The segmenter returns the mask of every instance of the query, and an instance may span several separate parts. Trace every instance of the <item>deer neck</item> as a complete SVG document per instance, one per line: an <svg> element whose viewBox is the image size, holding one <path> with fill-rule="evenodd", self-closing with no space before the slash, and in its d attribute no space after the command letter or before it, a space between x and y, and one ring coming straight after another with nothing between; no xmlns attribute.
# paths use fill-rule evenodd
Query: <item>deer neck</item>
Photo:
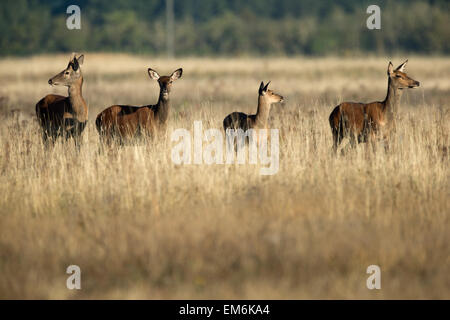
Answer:
<svg viewBox="0 0 450 320"><path fill-rule="evenodd" d="M396 115L398 111L398 107L400 99L402 94L402 90L401 90L395 86L390 78L389 77L388 84L388 88L386 97L383 103L384 105L384 110L389 120L394 120Z"/></svg>
<svg viewBox="0 0 450 320"><path fill-rule="evenodd" d="M258 100L258 104L257 111L255 118L255 125L258 127L262 128L266 128L267 126L270 110L271 105L263 96L259 96Z"/></svg>
<svg viewBox="0 0 450 320"><path fill-rule="evenodd" d="M156 108L155 114L160 123L161 124L165 124L167 121L169 115L170 107L170 102L169 97L165 98L161 91L160 94Z"/></svg>
<svg viewBox="0 0 450 320"><path fill-rule="evenodd" d="M84 122L88 120L88 108L86 103L82 96L83 77L80 78L69 86L68 91L69 98L70 102L72 108L76 119L81 122Z"/></svg>

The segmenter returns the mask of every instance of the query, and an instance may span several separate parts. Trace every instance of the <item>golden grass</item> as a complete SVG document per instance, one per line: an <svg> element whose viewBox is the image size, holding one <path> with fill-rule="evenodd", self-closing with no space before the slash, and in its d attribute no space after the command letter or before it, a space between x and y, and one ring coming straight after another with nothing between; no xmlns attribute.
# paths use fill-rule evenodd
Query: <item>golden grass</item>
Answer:
<svg viewBox="0 0 450 320"><path fill-rule="evenodd" d="M422 88L405 92L400 108L398 133L391 152L370 153L363 145L343 156L332 157L328 114L340 100L370 101L384 98L387 83L385 58L351 59L329 58L187 59L167 60L158 58L103 54L86 54L84 95L90 107L90 121L84 134L84 143L79 154L72 145L59 143L48 153L43 148L34 117L34 105L43 96L51 92L66 94L65 88L49 88L47 80L67 65L68 55L0 60L0 111L3 123L0 130L0 298L396 298L450 298L449 264L450 222L449 136L450 132L450 58L409 57L408 75L421 82ZM280 129L280 171L274 176L261 176L255 165L174 165L169 157L172 144L169 139L153 145L123 147L110 154L98 154L98 137L93 121L97 113L113 103L144 104L155 103L158 85L145 74L148 66L165 75L182 66L184 75L173 86L169 133L176 128L192 129L193 120L202 120L204 128L221 128L222 119L231 111L255 112L258 82L272 80L271 88L287 98L285 104L272 107L271 127ZM66 288L66 267L72 264L80 265L82 272L82 289L71 291ZM366 288L366 267L372 264L380 265L382 274L382 289L371 291Z"/></svg>

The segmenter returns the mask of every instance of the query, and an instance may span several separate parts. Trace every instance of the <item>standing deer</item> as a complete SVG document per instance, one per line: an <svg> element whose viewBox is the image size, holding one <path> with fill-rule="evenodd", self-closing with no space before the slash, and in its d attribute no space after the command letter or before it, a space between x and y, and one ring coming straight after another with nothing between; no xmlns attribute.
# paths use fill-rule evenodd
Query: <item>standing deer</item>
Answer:
<svg viewBox="0 0 450 320"><path fill-rule="evenodd" d="M169 76L161 76L154 70L149 67L148 72L151 79L157 80L160 87L159 99L156 105L138 106L118 105L114 105L106 109L99 114L96 119L96 126L102 141L107 144L111 144L115 138L121 143L133 140L140 137L154 137L157 133L166 129L167 121L170 109L170 104L169 95L173 81L179 79L182 75L183 70L180 68L176 70Z"/></svg>
<svg viewBox="0 0 450 320"><path fill-rule="evenodd" d="M53 77L47 82L51 85L63 85L68 87L68 97L58 95L50 94L41 99L36 105L36 114L40 125L42 129L43 142L47 145L49 141L53 144L59 136L63 136L66 140L71 137L74 138L75 145L79 146L81 135L86 125L88 118L88 107L82 96L83 77L80 66L84 63L84 55L77 56L73 53L66 69Z"/></svg>
<svg viewBox="0 0 450 320"><path fill-rule="evenodd" d="M387 73L388 77L388 86L386 98L382 101L373 102L365 104L364 103L344 102L335 107L329 117L329 121L333 136L333 149L335 153L339 145L344 137L348 136L352 147L356 146L356 138L358 143L367 142L369 137L374 145L376 135L382 133L383 139L387 142L389 136L395 129L395 119L402 90L406 88L414 88L419 86L419 82L409 77L405 72L405 69L408 59L394 70L392 62L389 62Z"/></svg>
<svg viewBox="0 0 450 320"><path fill-rule="evenodd" d="M245 132L249 129L268 129L268 121L271 105L275 103L281 102L285 99L282 96L268 89L269 81L265 86L262 81L259 88L258 105L256 114L248 115L244 113L238 112L234 112L225 117L223 121L223 125L225 132L229 129L238 130L236 129L241 129Z"/></svg>

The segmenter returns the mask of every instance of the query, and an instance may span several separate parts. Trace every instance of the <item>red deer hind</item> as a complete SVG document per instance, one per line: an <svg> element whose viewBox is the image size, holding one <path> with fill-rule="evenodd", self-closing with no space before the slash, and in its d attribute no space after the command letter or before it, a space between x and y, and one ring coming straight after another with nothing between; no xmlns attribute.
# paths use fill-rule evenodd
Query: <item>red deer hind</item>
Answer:
<svg viewBox="0 0 450 320"><path fill-rule="evenodd" d="M250 115L240 112L234 112L225 117L223 121L223 126L226 134L228 129L236 130L240 129L245 132L249 129L268 129L268 120L271 107L272 104L280 102L283 102L284 98L280 95L267 88L270 82L265 85L261 82L258 92L258 105L256 114Z"/></svg>
<svg viewBox="0 0 450 320"><path fill-rule="evenodd" d="M169 76L161 76L154 70L149 67L148 72L151 79L157 80L160 87L159 99L156 105L137 106L119 105L114 105L106 109L99 114L96 119L96 126L102 142L109 145L114 141L121 143L130 142L140 137L153 137L160 131L165 130L170 109L170 104L169 95L173 81L179 79L182 75L183 70L180 68L175 71Z"/></svg>
<svg viewBox="0 0 450 320"><path fill-rule="evenodd" d="M84 63L84 55L80 55L72 54L68 65L63 71L51 78L48 82L51 85L62 85L68 87L68 97L58 95L50 94L41 99L36 105L36 114L41 127L43 140L46 145L50 142L54 143L59 136L63 136L66 140L71 137L74 138L75 144L79 146L81 135L86 125L88 118L88 107L82 96L83 77L80 66Z"/></svg>
<svg viewBox="0 0 450 320"><path fill-rule="evenodd" d="M405 69L408 59L394 70L392 62L389 62L387 73L388 77L388 86L386 98L382 101L373 102L365 104L364 103L344 102L335 107L329 117L329 121L333 136L333 150L336 151L343 138L347 136L350 138L350 143L354 148L357 139L358 143L367 142L369 137L373 143L377 134L381 132L383 137L387 142L389 136L395 129L395 117L403 88L414 88L419 86L419 82L409 77L405 72Z"/></svg>

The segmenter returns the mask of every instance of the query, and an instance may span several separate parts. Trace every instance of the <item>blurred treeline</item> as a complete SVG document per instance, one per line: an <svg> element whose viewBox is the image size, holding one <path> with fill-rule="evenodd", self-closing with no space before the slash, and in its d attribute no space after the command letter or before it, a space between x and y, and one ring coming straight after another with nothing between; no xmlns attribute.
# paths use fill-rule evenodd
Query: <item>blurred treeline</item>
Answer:
<svg viewBox="0 0 450 320"><path fill-rule="evenodd" d="M426 1L408 0L363 1L358 0L175 0L175 50L177 55L239 55L243 54L272 55L291 55L296 54L321 55L413 52L423 54L450 54L449 0L430 0ZM35 0L7 0L0 3L0 55L16 55L68 51L111 51L141 53L164 54L166 49L166 15L165 0L87 0L75 1L55 0L51 1ZM67 30L66 25L66 9L72 3L81 7L81 30ZM381 30L367 30L366 23L368 16L366 9L369 4L378 4L381 9Z"/></svg>

